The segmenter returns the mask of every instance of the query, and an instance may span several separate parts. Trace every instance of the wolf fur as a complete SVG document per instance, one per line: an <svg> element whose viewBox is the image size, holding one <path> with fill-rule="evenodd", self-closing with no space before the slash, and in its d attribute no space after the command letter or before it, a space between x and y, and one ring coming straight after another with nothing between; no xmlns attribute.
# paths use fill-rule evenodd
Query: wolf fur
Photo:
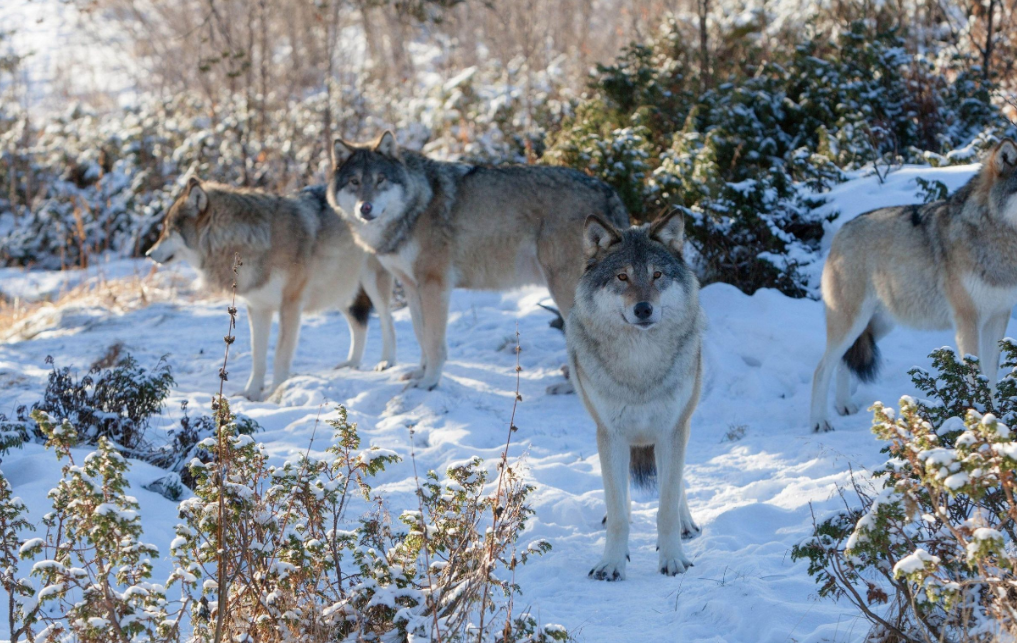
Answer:
<svg viewBox="0 0 1017 643"><path fill-rule="evenodd" d="M658 516L658 568L664 575L677 575L693 565L683 552L682 538L699 532L689 510L684 485L683 470L691 416L698 402L702 379L701 345L705 319L699 304L697 279L683 260L684 226L680 212L664 216L651 225L620 230L595 215L586 220L583 236L586 267L578 283L575 301L565 326L572 381L594 422L605 490L607 539L603 557L589 573L594 579L624 580L627 560L630 509L629 476L647 479L655 474L660 492Z"/></svg>
<svg viewBox="0 0 1017 643"><path fill-rule="evenodd" d="M862 215L844 225L834 238L823 272L822 291L826 309L827 347L814 374L810 422L814 430L831 430L827 415L827 396L831 377L836 369L835 409L841 414L855 413L859 408L851 399L851 372L864 381L874 378L878 367L878 343L897 323L920 329L955 329L959 353L979 357L981 371L995 388L1001 341L1017 297L1017 144L1008 139L999 143L986 158L981 171L949 198L925 205L883 208Z"/></svg>
<svg viewBox="0 0 1017 643"><path fill-rule="evenodd" d="M527 284L546 284L563 318L568 316L582 267L582 233L584 218L593 213L618 226L628 226L628 214L616 193L608 185L579 172L561 167L527 166L492 167L435 161L399 147L388 131L372 144L358 145L336 140L333 147L333 171L328 190L329 203L349 224L358 243L381 261L403 284L422 356L421 367L405 376L415 386L431 390L439 383L446 356L445 336L452 288L503 290Z"/></svg>
<svg viewBox="0 0 1017 643"><path fill-rule="evenodd" d="M161 264L180 258L196 269L207 287L221 292L230 289L236 276L237 294L247 303L250 325L253 368L243 394L254 400L262 399L269 337L273 313L279 312L280 329L274 364L272 390L287 379L297 343L302 312L339 307L346 317L351 331L351 346L347 359L336 367L358 367L363 356L368 317L372 304L379 314L383 337L383 356L376 368L380 371L395 363L395 337L390 308L392 277L373 256L357 246L346 224L334 216L326 201L324 186L308 188L289 198L257 190L235 188L192 178L166 215L160 237L146 255ZM242 264L234 276L232 269L235 252L240 255Z"/></svg>

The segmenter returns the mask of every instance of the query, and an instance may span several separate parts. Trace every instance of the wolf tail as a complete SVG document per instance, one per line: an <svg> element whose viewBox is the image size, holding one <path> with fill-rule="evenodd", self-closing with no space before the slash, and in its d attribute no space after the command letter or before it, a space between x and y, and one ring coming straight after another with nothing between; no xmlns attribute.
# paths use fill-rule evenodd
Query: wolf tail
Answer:
<svg viewBox="0 0 1017 643"><path fill-rule="evenodd" d="M873 382L878 374L880 363L879 364L880 353L875 338L871 322L843 356L843 361L852 372L863 382Z"/></svg>
<svg viewBox="0 0 1017 643"><path fill-rule="evenodd" d="M356 296L352 303L348 309L350 315L356 322L362 326L367 325L369 316L373 306L371 301L363 287L361 286L358 291Z"/></svg>
<svg viewBox="0 0 1017 643"><path fill-rule="evenodd" d="M647 446L643 447L632 447L630 453L630 474L633 481L636 486L644 489L652 489L656 484L656 470L654 450L653 446Z"/></svg>

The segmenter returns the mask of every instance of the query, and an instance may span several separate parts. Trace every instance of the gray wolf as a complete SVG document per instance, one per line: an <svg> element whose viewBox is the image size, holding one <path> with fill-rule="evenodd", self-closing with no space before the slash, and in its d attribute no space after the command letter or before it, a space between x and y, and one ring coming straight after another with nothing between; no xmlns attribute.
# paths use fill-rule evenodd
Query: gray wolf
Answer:
<svg viewBox="0 0 1017 643"><path fill-rule="evenodd" d="M665 575L677 575L693 565L683 552L682 538L699 532L689 510L684 483L685 452L690 433L690 420L698 402L702 379L702 335L706 321L698 300L699 282L683 259L684 225L681 213L673 212L650 225L621 230L593 215L586 222L583 238L586 263L565 328L572 381L594 422L605 490L607 536L604 556L589 573L592 578L611 581L624 579L627 560L630 510L629 471L639 483L655 473L660 492L658 515L658 570Z"/></svg>
<svg viewBox="0 0 1017 643"><path fill-rule="evenodd" d="M814 430L831 430L827 417L827 395L832 375L836 369L835 409L841 414L855 413L859 407L851 401L851 371L862 381L872 380L878 371L878 342L898 323L918 329L955 329L958 352L979 358L981 371L994 389L996 383L1001 340L1017 297L1017 144L1007 138L991 151L978 174L949 198L924 205L883 208L866 213L849 222L836 234L822 276L822 292L826 310L827 346L814 374L810 422Z"/></svg>
<svg viewBox="0 0 1017 643"><path fill-rule="evenodd" d="M301 313L339 307L349 322L352 344L347 359L336 367L357 367L362 359L371 304L378 310L383 337L383 352L378 371L395 363L395 337L390 308L392 277L374 257L357 246L347 226L333 214L326 201L324 185L308 188L289 198L257 190L235 188L192 178L166 215L160 237L146 255L160 264L180 258L196 269L207 288L220 291L229 290L234 280L232 269L234 253L239 253L242 263L236 275L237 293L247 304L250 327L253 368L242 394L253 400L262 399L266 369L266 357L273 314L279 312L279 336L275 356L272 389L263 393L267 396L287 379L299 334Z"/></svg>
<svg viewBox="0 0 1017 643"><path fill-rule="evenodd" d="M582 267L582 228L587 215L596 214L618 226L628 226L628 214L614 190L598 180L571 169L541 166L484 166L435 161L399 147L392 133L386 132L375 142L361 146L338 139L333 144L333 170L328 189L328 202L349 225L358 243L372 254L403 284L422 358L420 368L406 375L414 386L432 390L439 382L446 357L446 329L452 288L503 290L527 284L546 284L563 317L569 313Z"/></svg>

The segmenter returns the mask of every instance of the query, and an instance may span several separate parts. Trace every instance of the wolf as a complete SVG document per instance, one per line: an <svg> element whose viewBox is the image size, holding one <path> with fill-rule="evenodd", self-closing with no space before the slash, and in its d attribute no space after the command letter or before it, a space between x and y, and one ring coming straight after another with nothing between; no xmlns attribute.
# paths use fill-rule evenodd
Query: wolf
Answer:
<svg viewBox="0 0 1017 643"><path fill-rule="evenodd" d="M228 290L236 277L237 293L247 304L250 328L253 368L242 394L253 400L263 399L287 379L297 343L302 312L340 307L350 326L351 345L347 359L336 367L358 367L363 356L369 312L372 304L379 314L383 341L382 358L375 368L379 371L395 364L395 334L391 314L392 277L376 259L357 245L347 225L335 217L327 203L324 186L307 187L295 196L284 197L252 189L242 189L191 178L164 218L160 238L145 254L160 265L180 258L197 270L206 287L220 291ZM271 390L263 392L270 327L274 313L279 312L279 332ZM242 265L233 273L234 252L240 255Z"/></svg>
<svg viewBox="0 0 1017 643"><path fill-rule="evenodd" d="M831 378L836 369L835 409L842 415L857 412L858 407L851 399L851 372L861 381L872 381L878 372L878 343L897 323L919 329L954 329L959 353L979 357L980 369L994 389L996 383L1000 344L1017 297L1017 143L1007 138L996 145L972 180L946 199L927 204L876 209L846 223L836 234L822 275L822 293L825 304L827 337L826 349L814 373L810 425L816 431L832 429L827 417L827 396Z"/></svg>
<svg viewBox="0 0 1017 643"><path fill-rule="evenodd" d="M431 390L439 383L447 353L445 337L452 288L502 290L529 284L546 284L563 318L569 314L582 267L582 229L587 216L595 213L616 226L628 227L629 216L617 193L605 183L577 171L560 167L511 165L495 167L437 161L399 147L392 132L386 132L374 142L362 146L336 139L333 146L333 169L326 196L337 213L348 223L358 244L371 253L403 284L422 358L420 368L406 375L412 386Z"/></svg>
<svg viewBox="0 0 1017 643"><path fill-rule="evenodd" d="M699 303L699 283L683 258L684 224L681 212L672 212L650 225L621 230L595 215L586 219L582 240L586 266L578 284L574 303L564 325L572 381L594 423L605 491L607 536L604 556L588 574L595 579L612 581L625 579L630 512L629 473L642 485L655 473L660 492L658 515L658 570L669 577L683 572L692 564L683 551L682 539L700 532L689 511L684 482L684 462L692 415L698 402L702 384L702 336L706 320Z"/></svg>

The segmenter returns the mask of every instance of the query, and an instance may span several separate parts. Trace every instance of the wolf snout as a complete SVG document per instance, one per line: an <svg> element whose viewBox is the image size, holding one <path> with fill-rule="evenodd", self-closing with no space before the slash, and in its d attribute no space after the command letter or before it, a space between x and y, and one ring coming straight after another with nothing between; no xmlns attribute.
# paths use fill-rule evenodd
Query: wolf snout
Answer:
<svg viewBox="0 0 1017 643"><path fill-rule="evenodd" d="M368 221L373 219L376 217L373 213L374 208L371 202L364 202L360 207L360 211L363 218Z"/></svg>
<svg viewBox="0 0 1017 643"><path fill-rule="evenodd" d="M641 321L646 321L653 315L653 306L648 302L638 302L633 309L633 314Z"/></svg>

